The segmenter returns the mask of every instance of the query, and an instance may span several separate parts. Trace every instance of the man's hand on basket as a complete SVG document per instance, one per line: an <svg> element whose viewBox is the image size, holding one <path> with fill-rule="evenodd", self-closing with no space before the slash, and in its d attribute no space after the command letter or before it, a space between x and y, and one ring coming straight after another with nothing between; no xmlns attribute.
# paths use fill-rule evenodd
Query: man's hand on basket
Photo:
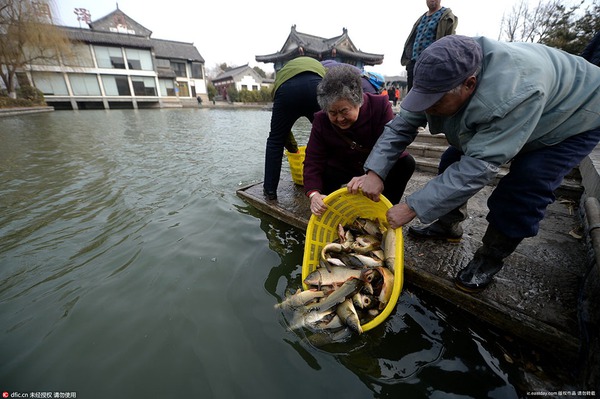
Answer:
<svg viewBox="0 0 600 399"><path fill-rule="evenodd" d="M348 183L347 187L349 192L353 194L357 194L360 190L368 198L376 202L380 201L380 195L384 188L383 180L373 171L369 171L364 175L355 177Z"/></svg>
<svg viewBox="0 0 600 399"><path fill-rule="evenodd" d="M416 217L416 213L405 203L400 203L393 206L388 210L386 214L388 222L391 228L395 229L400 227L408 223Z"/></svg>

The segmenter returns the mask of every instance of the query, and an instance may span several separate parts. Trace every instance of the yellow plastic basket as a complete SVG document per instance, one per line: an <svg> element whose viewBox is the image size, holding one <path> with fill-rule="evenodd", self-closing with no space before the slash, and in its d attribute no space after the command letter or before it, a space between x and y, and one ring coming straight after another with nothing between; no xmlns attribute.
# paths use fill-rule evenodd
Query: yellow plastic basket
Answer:
<svg viewBox="0 0 600 399"><path fill-rule="evenodd" d="M289 153L286 149L285 153L287 157L289 164L291 172L293 182L298 185L303 185L303 164L305 157L306 146L302 146L297 148L299 149L298 153Z"/></svg>
<svg viewBox="0 0 600 399"><path fill-rule="evenodd" d="M328 207L324 214L320 216L311 215L306 233L302 272L302 281L318 267L321 250L325 244L335 241L338 236L338 224L344 225L352 222L358 217L379 220L385 228L388 228L386 212L393 205L382 194L379 202L374 202L362 194L349 194L346 188L342 188L327 196L324 200ZM396 246L394 272L394 283L391 298L383 311L372 320L362 325L363 331L370 330L384 321L390 314L395 307L403 286L403 241L402 228L395 229L396 237ZM303 283L304 290L309 288Z"/></svg>

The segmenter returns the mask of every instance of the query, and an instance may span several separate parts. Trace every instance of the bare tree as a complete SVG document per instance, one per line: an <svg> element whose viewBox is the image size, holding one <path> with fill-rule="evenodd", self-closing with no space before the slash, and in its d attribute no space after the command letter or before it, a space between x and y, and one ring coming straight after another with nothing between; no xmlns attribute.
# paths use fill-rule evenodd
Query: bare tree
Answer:
<svg viewBox="0 0 600 399"><path fill-rule="evenodd" d="M52 23L51 6L50 0L46 1L22 0L0 0L0 76L6 87L10 97L16 98L16 83L17 73L30 64L53 61L58 62L59 54L69 54L70 50L69 40L64 32L57 26Z"/></svg>
<svg viewBox="0 0 600 399"><path fill-rule="evenodd" d="M559 35L558 41L563 41L568 40L574 23L575 14L585 0L581 0L569 8L560 2L562 0L539 0L537 6L531 6L527 0L519 0L512 8L511 13L502 17L500 38L509 41L549 43Z"/></svg>
<svg viewBox="0 0 600 399"><path fill-rule="evenodd" d="M501 21L501 26L499 39L503 39L510 42L521 41L517 39L521 37L521 32L525 30L525 26L529 10L526 0L521 0L514 4L509 14L504 14Z"/></svg>

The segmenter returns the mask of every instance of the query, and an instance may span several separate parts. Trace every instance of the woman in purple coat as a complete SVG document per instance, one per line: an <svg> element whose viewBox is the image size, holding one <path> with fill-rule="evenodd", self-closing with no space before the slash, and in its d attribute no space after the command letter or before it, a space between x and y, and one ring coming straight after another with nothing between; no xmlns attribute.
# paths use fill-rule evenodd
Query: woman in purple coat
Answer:
<svg viewBox="0 0 600 399"><path fill-rule="evenodd" d="M383 131L385 124L394 118L391 106L386 96L363 93L360 76L349 66L342 65L329 70L317 88L317 99L322 110L315 114L304 163L304 186L306 195L310 198L312 214L321 215L326 209L323 199L327 195L347 183L354 177L364 175L363 165L377 140ZM415 168L415 161L408 152L403 152L384 182L385 186L383 193L393 204L398 203Z"/></svg>

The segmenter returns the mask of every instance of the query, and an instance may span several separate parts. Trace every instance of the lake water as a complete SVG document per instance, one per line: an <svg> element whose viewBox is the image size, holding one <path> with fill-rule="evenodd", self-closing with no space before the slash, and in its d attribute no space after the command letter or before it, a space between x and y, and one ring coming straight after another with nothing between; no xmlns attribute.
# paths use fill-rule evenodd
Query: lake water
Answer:
<svg viewBox="0 0 600 399"><path fill-rule="evenodd" d="M269 130L270 112L259 110L178 109L161 110L64 111L0 119L0 392L35 394L49 392L80 398L392 398L510 398L523 397L521 369L511 362L501 337L472 318L406 283L395 311L381 326L347 342L317 349L306 342L301 332L289 331L282 312L273 308L289 288L300 288L304 232L264 215L237 197L235 191L242 186L262 181L265 143ZM310 126L301 120L295 128L300 144L306 144Z"/></svg>

